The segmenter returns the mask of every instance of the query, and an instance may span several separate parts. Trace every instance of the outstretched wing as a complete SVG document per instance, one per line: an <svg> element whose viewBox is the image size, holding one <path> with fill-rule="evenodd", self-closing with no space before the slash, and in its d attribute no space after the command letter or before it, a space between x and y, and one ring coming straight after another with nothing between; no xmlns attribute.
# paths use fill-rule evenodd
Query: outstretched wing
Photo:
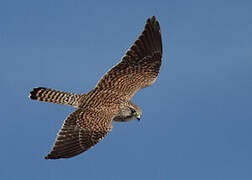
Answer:
<svg viewBox="0 0 252 180"><path fill-rule="evenodd" d="M105 75L97 84L96 88L103 90L110 89L124 94L126 99L131 99L134 94L140 89L153 84L157 77L160 69L161 64L162 52L162 43L160 27L158 22L154 16L148 19L143 32L127 52L120 62L109 71Z"/></svg>
<svg viewBox="0 0 252 180"><path fill-rule="evenodd" d="M90 111L87 108L84 112L83 109L78 109L68 116L58 134L55 142L53 147L51 151L44 159L50 159L69 158L77 155L87 150L99 142L112 128L112 116L99 112Z"/></svg>

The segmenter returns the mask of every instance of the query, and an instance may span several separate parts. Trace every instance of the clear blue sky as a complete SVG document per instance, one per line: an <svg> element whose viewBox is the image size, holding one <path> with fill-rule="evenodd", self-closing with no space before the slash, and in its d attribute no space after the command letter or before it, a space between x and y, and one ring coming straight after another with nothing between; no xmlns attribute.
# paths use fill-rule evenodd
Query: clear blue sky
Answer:
<svg viewBox="0 0 252 180"><path fill-rule="evenodd" d="M145 179L172 180L238 180L252 180L252 10L252 1L227 1L221 0L203 1L199 0L163 1L75 1L53 1L13 0L0 2L0 81L1 87L0 100L1 118L0 179L7 180L25 179L42 180L68 179L113 180ZM133 101L143 109L142 122L115 123L112 132L94 148L72 159L46 160L42 157L49 152L59 129L64 119L74 108L33 101L28 98L29 91L34 87L39 86L80 93L90 91L110 67L118 62L143 29L146 19L152 15L156 16L160 23L163 37L163 62L159 78L154 85L141 91L134 96Z"/></svg>

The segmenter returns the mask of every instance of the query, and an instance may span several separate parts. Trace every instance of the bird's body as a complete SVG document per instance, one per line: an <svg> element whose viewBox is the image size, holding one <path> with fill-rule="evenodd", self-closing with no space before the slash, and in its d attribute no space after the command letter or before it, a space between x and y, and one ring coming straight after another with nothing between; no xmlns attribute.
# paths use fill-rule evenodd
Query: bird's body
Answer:
<svg viewBox="0 0 252 180"><path fill-rule="evenodd" d="M131 47L121 61L105 74L93 90L86 94L78 94L62 92L43 87L34 88L30 95L31 99L72 106L78 109L68 116L59 132L54 145L50 153L44 158L49 159L68 158L79 154L89 149L101 140L112 128L112 121L125 122L135 119L140 119L142 112L140 108L131 102L131 99L136 92L145 87L152 85L156 79L160 70L162 54L162 45L161 34L159 24L153 15L153 18L148 19L142 34Z"/></svg>

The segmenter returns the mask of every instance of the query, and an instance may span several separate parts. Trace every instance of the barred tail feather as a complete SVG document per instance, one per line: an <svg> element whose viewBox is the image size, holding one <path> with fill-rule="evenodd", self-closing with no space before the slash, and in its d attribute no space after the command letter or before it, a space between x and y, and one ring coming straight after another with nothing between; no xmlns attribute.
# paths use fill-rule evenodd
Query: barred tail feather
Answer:
<svg viewBox="0 0 252 180"><path fill-rule="evenodd" d="M79 94L70 93L62 92L54 90L48 88L40 87L36 87L38 88L34 88L30 93L29 97L34 100L45 101L43 102L48 102L65 105L73 106L77 108L79 105L79 101L81 97L81 95Z"/></svg>

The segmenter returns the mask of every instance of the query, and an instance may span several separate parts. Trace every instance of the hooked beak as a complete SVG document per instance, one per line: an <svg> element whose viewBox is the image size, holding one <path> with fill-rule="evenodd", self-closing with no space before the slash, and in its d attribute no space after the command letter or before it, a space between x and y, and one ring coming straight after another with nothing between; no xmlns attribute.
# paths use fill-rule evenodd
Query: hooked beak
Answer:
<svg viewBox="0 0 252 180"><path fill-rule="evenodd" d="M136 116L136 117L139 122L141 117L142 116L138 115Z"/></svg>

